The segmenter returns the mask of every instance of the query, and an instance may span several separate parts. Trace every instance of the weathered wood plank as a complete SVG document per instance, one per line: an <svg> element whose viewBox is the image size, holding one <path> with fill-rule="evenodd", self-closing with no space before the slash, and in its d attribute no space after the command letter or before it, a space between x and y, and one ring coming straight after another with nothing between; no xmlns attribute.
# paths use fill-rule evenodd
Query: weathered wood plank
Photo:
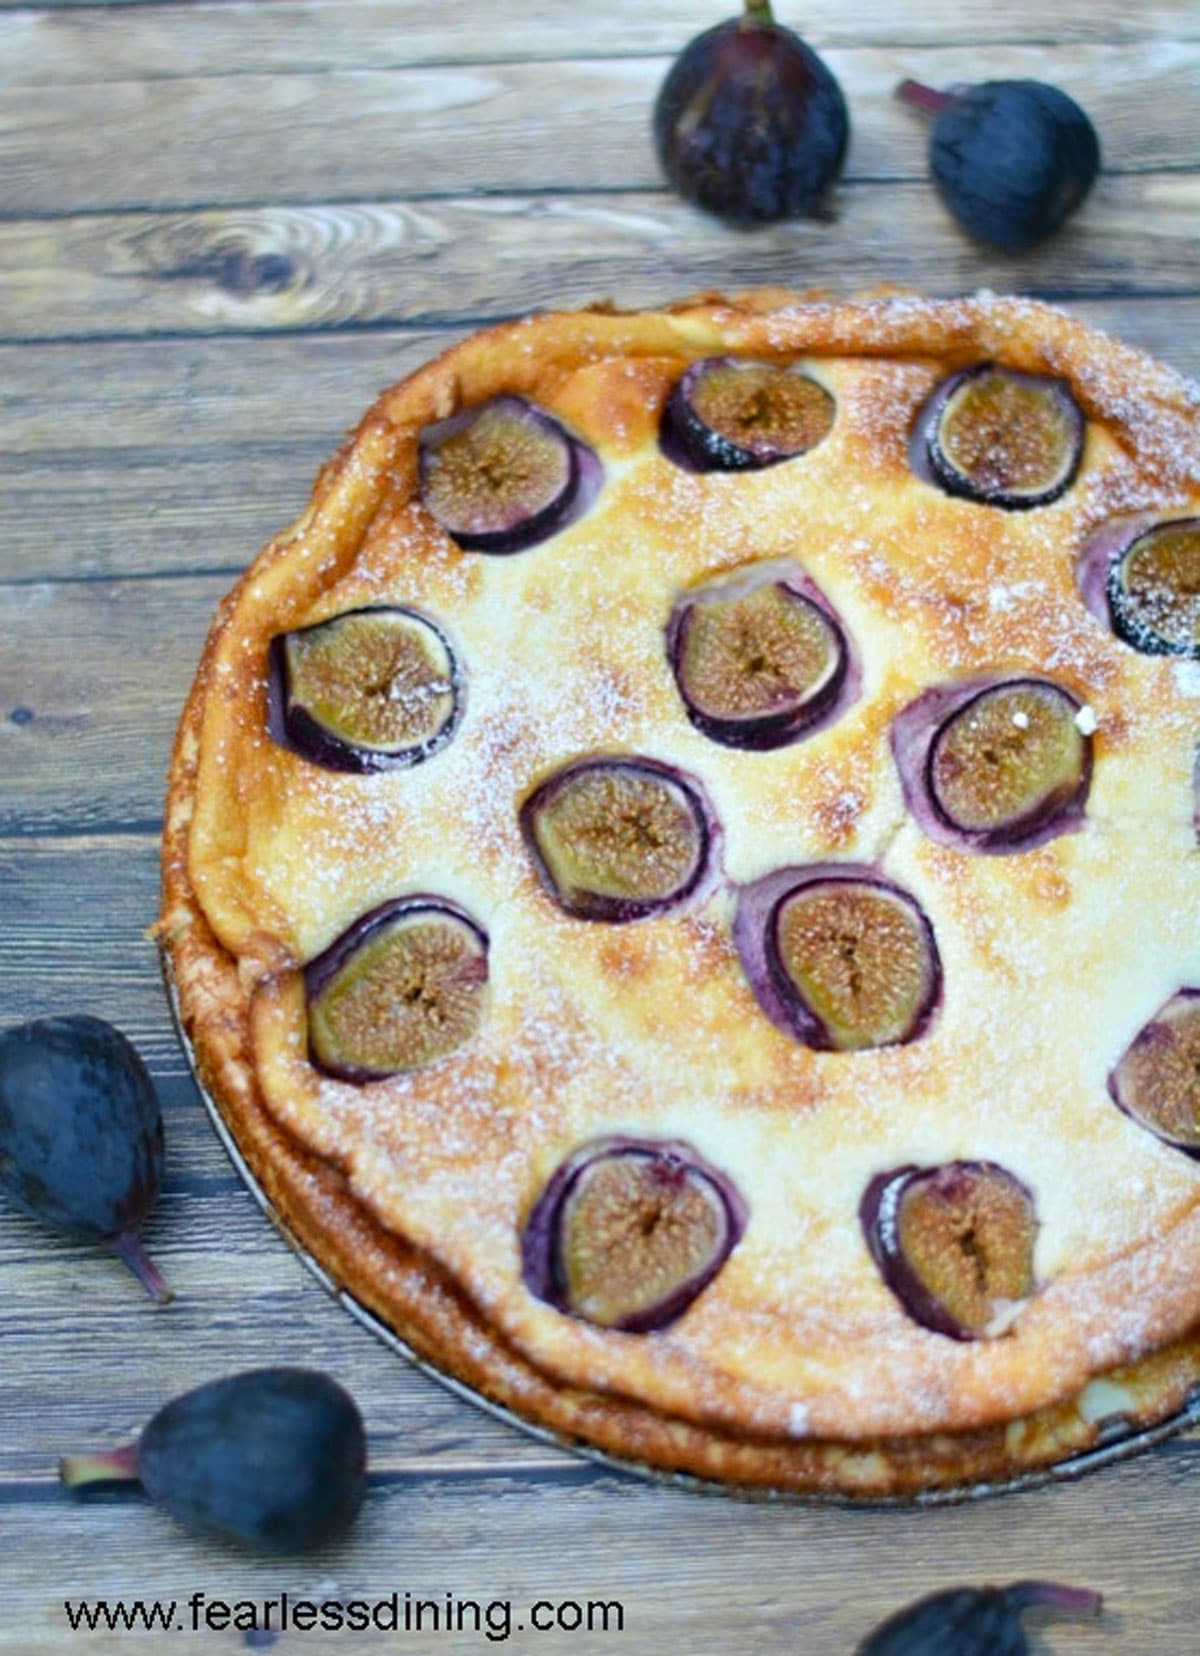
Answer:
<svg viewBox="0 0 1200 1656"><path fill-rule="evenodd" d="M380 333L162 341L0 348L0 581L229 570L229 577L206 590L213 593L303 507L316 470L382 387L420 364L457 335L448 332ZM1084 300L1071 305L1077 314L1200 376L1200 300ZM25 625L0 592L0 637ZM26 700L18 677L4 680L13 702L0 702L0 721ZM620 278L611 289L622 302L631 302L635 285ZM664 298L685 285L665 278L652 296ZM586 290L586 267L577 276L579 298L596 296ZM196 611L193 636L197 649L204 618ZM196 602L177 592L173 603Z"/></svg>
<svg viewBox="0 0 1200 1656"><path fill-rule="evenodd" d="M61 84L73 81L207 74L380 68L418 65L675 53L707 20L694 0L667 0L648 8L626 0L586 9L546 0L507 12L501 25L487 0L466 0L449 9L374 0L260 0L255 4L192 0L171 4L46 0L32 8L23 0L0 0L0 84ZM1047 41L1055 43L1132 41L1166 35L1194 39L1200 30L1193 8L1168 0L1134 8L1105 0L1090 6L1059 6L1051 26L1040 0L1015 0L1000 9L983 0L965 0L953 7L899 9L887 0L866 0L852 9L828 0L780 5L776 14L817 46L896 43L937 45ZM111 14L121 5L119 26Z"/></svg>
<svg viewBox="0 0 1200 1656"><path fill-rule="evenodd" d="M0 350L0 576L9 579L242 567L265 540L292 520L307 499L313 476L379 391L435 353L451 336L420 333L267 340L191 341Z"/></svg>
<svg viewBox="0 0 1200 1656"><path fill-rule="evenodd" d="M19 791L6 788L0 802L0 833L103 830L107 825L156 821L160 814L171 740L213 607L229 580L221 577L178 581L27 586L4 592L3 649L0 659L0 774L22 780Z"/></svg>
<svg viewBox="0 0 1200 1656"><path fill-rule="evenodd" d="M165 1399L208 1378L274 1363L319 1367L351 1389L371 1426L374 1464L380 1472L427 1468L462 1474L488 1467L568 1467L569 1454L494 1419L418 1371L351 1318L289 1249L247 1191L216 1166L210 1182L196 1174L225 1157L203 1120L213 1147L181 1144L177 1110L166 1109L172 1171L145 1232L147 1248L177 1295L171 1306L157 1310L125 1269L100 1251L70 1244L18 1214L0 1210L0 1280L4 1288L3 1374L0 1378L0 1506L5 1482L52 1479L59 1454L92 1443L111 1443L134 1432Z"/></svg>
<svg viewBox="0 0 1200 1656"><path fill-rule="evenodd" d="M569 62L273 75L254 74L73 84L69 100L49 97L36 85L6 91L0 146L7 212L47 214L104 208L218 205L387 198L435 192L648 188L660 183L649 132L650 109L667 60L616 58ZM1158 39L1115 46L1081 44L1057 56L1044 47L998 46L988 54L990 76L1043 76L1051 73L1086 104L1101 132L1109 169L1123 172L1200 165L1200 109L1191 94L1200 64L1200 42ZM980 68L977 48L835 49L828 58L844 86L856 120L847 173L850 178L924 178L926 137L923 121L891 96L898 79L911 74L941 84L971 80Z"/></svg>
<svg viewBox="0 0 1200 1656"><path fill-rule="evenodd" d="M1002 290L1014 277L1013 259L981 249L963 236L927 185L890 183L843 188L838 232L806 219L739 236L666 193L535 198L506 197L162 214L132 213L0 222L0 337L16 340L174 332L251 331L354 325L456 323L459 319L500 317L521 309L567 306L617 292L626 305L650 304L689 287L826 284L843 289L891 280L950 294L982 283ZM1200 179L1200 173L1104 178L1080 217L1020 263L1022 291L1077 294L1196 293Z"/></svg>
<svg viewBox="0 0 1200 1656"><path fill-rule="evenodd" d="M183 1535L159 1514L127 1494L83 1502L52 1498L0 1509L0 1540L6 1560L5 1632L22 1654L67 1648L61 1601L67 1595L185 1599L196 1590L231 1601L314 1594L350 1598L416 1597L513 1601L513 1634L539 1600L616 1601L624 1607L624 1631L530 1634L510 1648L596 1656L617 1649L648 1653L676 1647L694 1656L792 1656L798 1651L849 1653L881 1617L917 1595L963 1582L1036 1576L1095 1585L1107 1594L1106 1615L1098 1622L1056 1622L1049 1642L1060 1656L1103 1656L1122 1648L1147 1656L1180 1656L1180 1607L1191 1602L1200 1543L1183 1514L1200 1452L1193 1443L1080 1483L956 1509L856 1512L701 1500L684 1492L589 1475L548 1489L528 1479L399 1481L373 1490L354 1534L312 1560L260 1561ZM435 1648L464 1654L488 1647L469 1621L464 1633L438 1632ZM203 1650L244 1651L239 1633L206 1636ZM425 1636L399 1634L394 1648L434 1649L427 1622ZM303 1647L336 1656L338 1638L305 1637Z"/></svg>

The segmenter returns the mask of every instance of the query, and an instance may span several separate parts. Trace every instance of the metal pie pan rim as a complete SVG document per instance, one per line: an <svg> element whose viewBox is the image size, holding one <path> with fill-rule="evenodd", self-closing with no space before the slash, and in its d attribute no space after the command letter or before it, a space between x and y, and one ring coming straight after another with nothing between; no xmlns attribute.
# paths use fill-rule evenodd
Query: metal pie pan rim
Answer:
<svg viewBox="0 0 1200 1656"><path fill-rule="evenodd" d="M988 1480L894 1496L865 1495L825 1491L806 1492L721 1481L686 1472L673 1471L615 1455L542 1426L490 1398L413 1350L387 1323L336 1282L319 1260L298 1241L259 1183L218 1106L199 1075L192 1044L183 1023L168 952L160 945L160 964L173 1025L207 1116L234 1168L262 1212L321 1286L353 1319L412 1366L457 1397L527 1437L623 1475L700 1494L757 1503L778 1503L858 1509L952 1506L1005 1494L1029 1491L1077 1479L1088 1472L1129 1459L1200 1423L1200 1382L1192 1390L1181 1409L1154 1424L1117 1433L1104 1442L1059 1461L1006 1479Z"/></svg>

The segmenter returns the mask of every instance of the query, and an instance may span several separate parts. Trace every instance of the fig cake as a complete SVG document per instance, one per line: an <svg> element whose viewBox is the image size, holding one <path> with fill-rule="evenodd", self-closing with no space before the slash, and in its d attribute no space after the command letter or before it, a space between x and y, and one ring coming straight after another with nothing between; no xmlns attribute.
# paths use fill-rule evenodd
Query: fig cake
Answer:
<svg viewBox="0 0 1200 1656"><path fill-rule="evenodd" d="M627 315L607 309L534 316L471 337L383 394L322 473L303 516L262 551L219 609L177 734L167 808L160 938L197 1072L284 1226L330 1276L434 1367L537 1427L632 1463L742 1486L875 1497L1004 1481L1176 1412L1200 1374L1200 915L1196 760L1200 721L1200 427L1196 389L1172 371L1054 308L1018 298L826 300L767 290Z"/></svg>

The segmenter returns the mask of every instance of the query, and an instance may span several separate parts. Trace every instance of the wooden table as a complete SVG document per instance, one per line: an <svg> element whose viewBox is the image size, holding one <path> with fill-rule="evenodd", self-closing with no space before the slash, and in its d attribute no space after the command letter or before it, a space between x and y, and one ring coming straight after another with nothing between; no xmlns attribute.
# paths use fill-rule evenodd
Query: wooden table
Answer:
<svg viewBox="0 0 1200 1656"><path fill-rule="evenodd" d="M146 927L156 914L158 827L170 736L215 602L260 543L301 507L315 469L379 389L482 320L608 296L629 305L717 285L826 284L842 292L888 279L948 293L984 285L1050 296L1192 371L1200 370L1200 12L1180 0L1006 0L865 0L794 7L848 92L855 132L837 220L736 235L661 191L646 124L670 54L724 9L680 0L541 0L499 21L496 4L296 0L20 5L0 2L0 1019L85 1009L121 1024L154 1066L167 1116L170 1174L147 1239L179 1298L160 1314L116 1264L0 1211L0 1649L32 1653L124 1648L133 1636L69 1633L65 1597L266 1599L280 1592L512 1599L521 1618L536 1600L621 1600L625 1632L282 1637L277 1650L482 1650L838 1656L898 1602L943 1584L1042 1575L1103 1587L1111 1609L1099 1625L1055 1627L1038 1649L1171 1656L1194 1650L1200 1444L1188 1438L1081 1482L947 1510L857 1512L707 1499L613 1474L508 1429L409 1369L323 1296L236 1179L199 1105L172 1032ZM76 1502L54 1480L58 1452L129 1436L163 1399L201 1379L268 1362L314 1363L347 1382L363 1405L372 1440L372 1494L354 1537L311 1562L261 1562L194 1542L129 1491ZM1027 75L1058 81L1090 109L1104 141L1106 172L1075 226L1022 262L987 257L956 234L925 180L921 123L889 97L905 74L937 83ZM142 1642L137 1648L247 1649L233 1630Z"/></svg>

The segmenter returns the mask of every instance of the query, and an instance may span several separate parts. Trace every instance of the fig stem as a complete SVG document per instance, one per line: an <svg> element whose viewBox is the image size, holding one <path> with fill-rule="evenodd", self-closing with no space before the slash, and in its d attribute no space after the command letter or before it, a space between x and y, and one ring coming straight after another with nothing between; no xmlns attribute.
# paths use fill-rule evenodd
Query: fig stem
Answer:
<svg viewBox="0 0 1200 1656"><path fill-rule="evenodd" d="M768 0L744 0L744 22L754 27L767 27L774 26L775 20Z"/></svg>
<svg viewBox="0 0 1200 1656"><path fill-rule="evenodd" d="M173 1292L147 1254L140 1237L135 1231L126 1231L113 1238L108 1245L113 1253L124 1263L143 1285L158 1306L166 1306L174 1297Z"/></svg>
<svg viewBox="0 0 1200 1656"><path fill-rule="evenodd" d="M929 87L912 79L905 79L897 86L895 95L901 101L928 114L937 115L946 109L954 100L952 94Z"/></svg>
<svg viewBox="0 0 1200 1656"><path fill-rule="evenodd" d="M59 1462L59 1477L63 1484L72 1488L99 1482L126 1482L139 1480L137 1445L132 1444L113 1450L64 1455Z"/></svg>
<svg viewBox="0 0 1200 1656"><path fill-rule="evenodd" d="M1085 1614L1098 1615L1102 1607L1102 1596L1095 1591L1040 1581L1022 1581L1013 1584L1006 1591L1005 1597L1014 1609L1033 1608L1045 1608L1071 1614Z"/></svg>

